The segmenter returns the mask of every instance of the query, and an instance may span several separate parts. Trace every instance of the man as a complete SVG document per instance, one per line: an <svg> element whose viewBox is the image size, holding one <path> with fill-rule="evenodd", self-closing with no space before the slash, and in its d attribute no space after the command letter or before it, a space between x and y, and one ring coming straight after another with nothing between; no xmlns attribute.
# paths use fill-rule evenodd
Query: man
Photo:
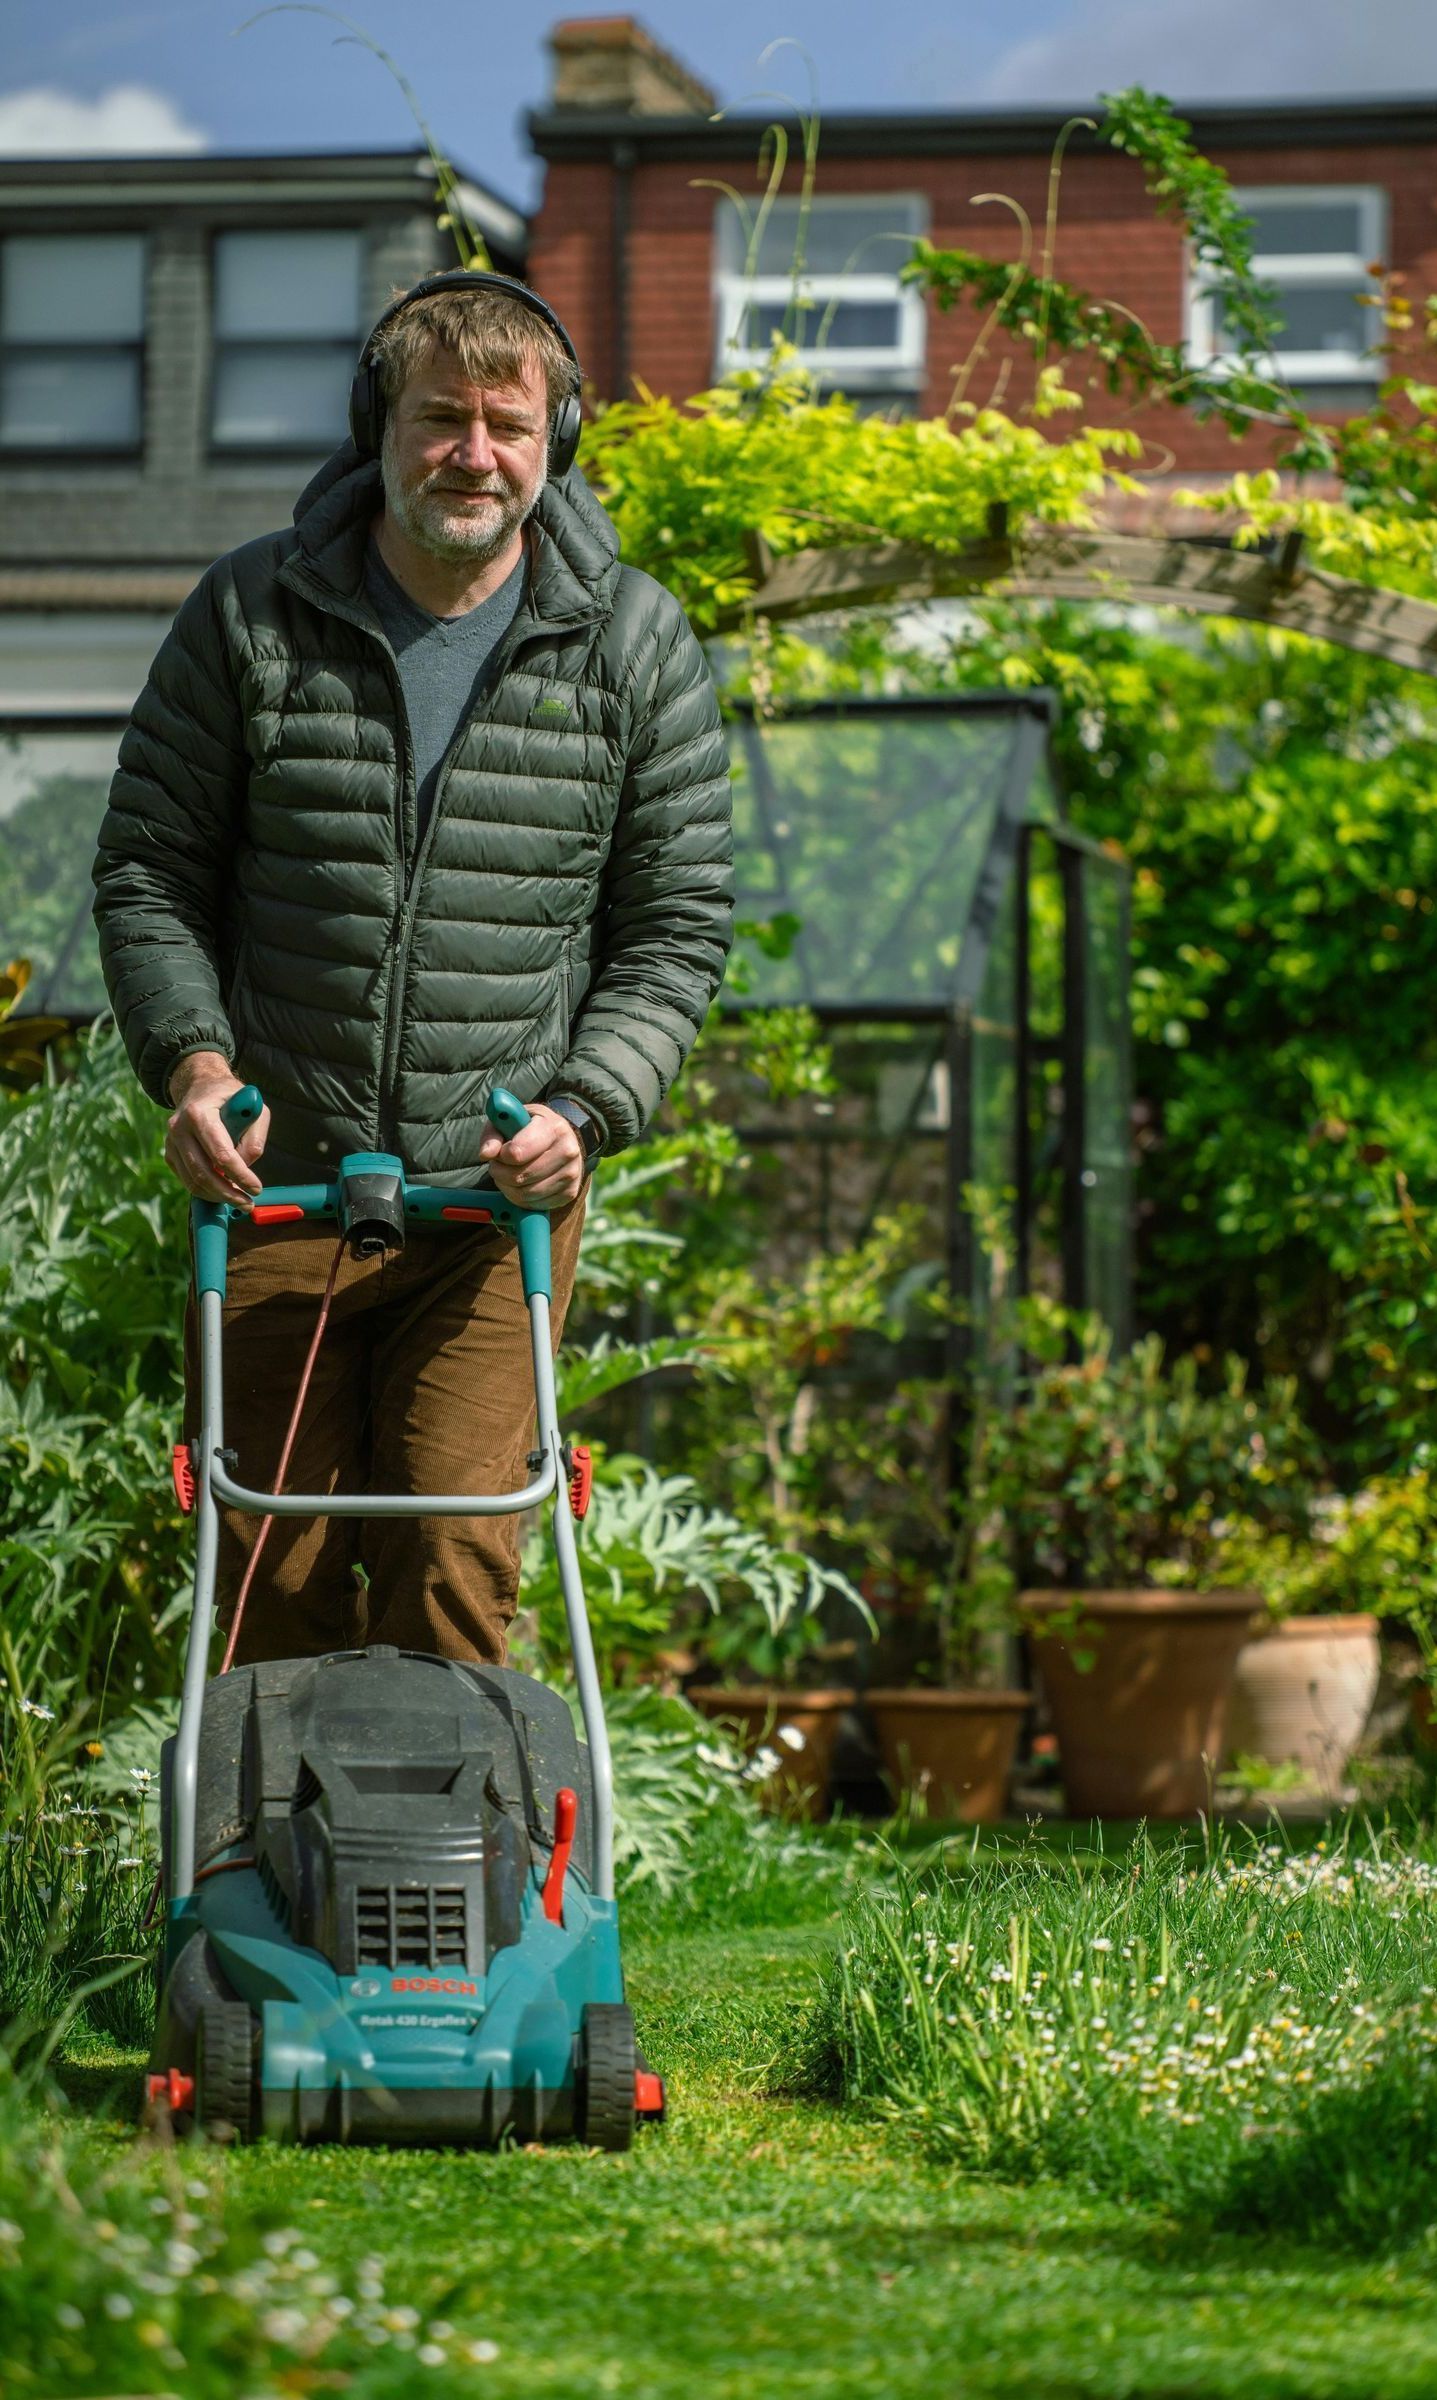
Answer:
<svg viewBox="0 0 1437 2400"><path fill-rule="evenodd" d="M293 527L220 558L180 610L123 738L93 876L106 981L132 1063L151 1097L170 1108L165 1157L189 1192L245 1210L261 1183L328 1175L352 1149L396 1150L413 1177L470 1185L487 1169L506 1196L553 1212L555 1340L569 1300L592 1158L639 1139L681 1065L720 979L731 932L730 808L723 736L706 663L677 602L650 578L618 564L614 529L576 469L578 363L566 332L538 296L497 276L434 277L388 310L364 347L351 404L352 435L296 503ZM519 1486L532 1436L527 1328L512 1241L414 1230L398 1258L344 1261L287 1480L292 1490L500 1490ZM498 1519L275 1521L246 1602L237 1658L307 1655L367 1639L469 1659L502 1660L519 1584L517 1525ZM246 1482L269 1488L333 1252L332 1233L247 1226L235 1219L226 1324L226 1433ZM221 1537L221 1617L230 1614L257 1521L227 1516ZM531 1124L506 1144L487 1124L485 1100L500 1083L531 1105ZM268 1107L236 1146L219 1120L225 1100L253 1080ZM193 1427L194 1324L186 1362Z"/></svg>

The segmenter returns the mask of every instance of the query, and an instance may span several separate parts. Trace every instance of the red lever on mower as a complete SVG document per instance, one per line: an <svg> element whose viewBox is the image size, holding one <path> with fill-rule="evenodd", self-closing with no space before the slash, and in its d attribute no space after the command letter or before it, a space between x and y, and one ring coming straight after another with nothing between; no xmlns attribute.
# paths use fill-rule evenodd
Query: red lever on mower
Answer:
<svg viewBox="0 0 1437 2400"><path fill-rule="evenodd" d="M562 1925L564 1884L573 1844L578 1808L577 1795L570 1787L563 1787L556 1792L554 1806L554 1843L542 1890L543 1913L552 1922Z"/></svg>

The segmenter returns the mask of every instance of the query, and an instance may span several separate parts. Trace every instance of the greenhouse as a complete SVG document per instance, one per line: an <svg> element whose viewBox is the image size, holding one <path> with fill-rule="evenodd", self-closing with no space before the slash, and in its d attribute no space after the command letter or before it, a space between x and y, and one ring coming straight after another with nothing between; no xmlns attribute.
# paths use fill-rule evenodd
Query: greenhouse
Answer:
<svg viewBox="0 0 1437 2400"><path fill-rule="evenodd" d="M794 1101L741 1128L783 1193L772 1217L789 1244L830 1248L864 1239L880 1211L906 1201L923 1206L948 1287L981 1315L991 1295L992 1251L979 1240L965 1194L982 1193L1009 1222L1008 1284L1101 1312L1121 1345L1129 1335L1131 1286L1127 866L1068 825L1050 749L1057 702L1047 692L828 702L768 720L742 712L732 735L744 991L725 995L729 1012L799 1003L813 1011L833 1047L838 1090L828 1099ZM963 1375L974 1319L956 1313L937 1355L911 1356L912 1371Z"/></svg>

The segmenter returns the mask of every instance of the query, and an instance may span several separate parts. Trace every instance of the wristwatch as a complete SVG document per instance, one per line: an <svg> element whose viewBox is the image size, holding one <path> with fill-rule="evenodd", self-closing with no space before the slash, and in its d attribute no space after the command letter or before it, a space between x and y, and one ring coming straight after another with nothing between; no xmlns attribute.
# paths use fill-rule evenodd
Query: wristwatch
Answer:
<svg viewBox="0 0 1437 2400"><path fill-rule="evenodd" d="M596 1119L581 1102L568 1095L560 1095L548 1098L545 1105L572 1125L578 1133L583 1152L586 1176L591 1173L596 1160L603 1148L605 1136Z"/></svg>

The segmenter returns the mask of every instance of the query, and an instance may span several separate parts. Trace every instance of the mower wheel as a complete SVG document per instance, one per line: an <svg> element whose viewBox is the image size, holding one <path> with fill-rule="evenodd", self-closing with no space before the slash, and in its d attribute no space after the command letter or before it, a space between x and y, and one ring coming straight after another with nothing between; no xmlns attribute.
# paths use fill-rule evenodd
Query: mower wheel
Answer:
<svg viewBox="0 0 1437 2400"><path fill-rule="evenodd" d="M631 2147L636 2124L635 2101L636 2042L632 2014L625 2004L590 2004L584 2010L581 2028L576 2094L576 2131L581 2141L606 2151L621 2152Z"/></svg>
<svg viewBox="0 0 1437 2400"><path fill-rule="evenodd" d="M249 2008L241 2003L209 2001L200 2008L196 2026L194 2122L207 2140L225 2144L249 2139L253 2120L255 2021Z"/></svg>

